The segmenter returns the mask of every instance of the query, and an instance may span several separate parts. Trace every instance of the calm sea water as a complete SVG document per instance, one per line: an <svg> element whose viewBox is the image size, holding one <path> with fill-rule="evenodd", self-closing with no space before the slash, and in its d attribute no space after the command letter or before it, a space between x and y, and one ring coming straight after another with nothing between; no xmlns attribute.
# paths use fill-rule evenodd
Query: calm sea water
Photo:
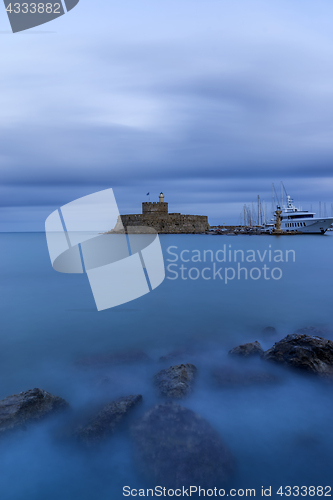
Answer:
<svg viewBox="0 0 333 500"><path fill-rule="evenodd" d="M333 457L333 439L331 421L333 408L332 387L294 374L282 375L282 382L276 386L217 390L211 380L211 369L228 363L227 350L241 343L259 340L265 349L297 328L313 325L323 330L327 338L332 338L333 256L333 237L329 234L280 237L247 236L165 235L160 237L167 268L165 281L152 293L113 309L97 312L86 275L62 275L51 268L44 234L38 233L0 233L1 254L0 269L1 277L0 398L32 388L39 387L65 398L70 404L74 415L85 415L88 409L122 395L141 393L145 398L140 413L158 401L151 382L153 374L166 366L158 362L159 357L175 349L192 347L194 354L187 357L199 367L199 377L195 392L182 403L205 417L220 433L235 457L237 465L233 486L239 488L262 487L288 485L330 485ZM45 422L5 441L0 452L0 492L4 500L72 499L88 500L121 499L123 486L139 487L143 484L135 469L128 434L120 432L97 449L87 452L68 443L61 437L67 421L59 419ZM88 371L79 370L74 361L91 354L110 353L134 349L142 349L151 357L151 363ZM243 269L238 280L237 266L242 257L241 251L234 262L234 250L243 250L248 275ZM261 332L265 326L274 326L278 332L277 337L267 338ZM231 262L221 262L224 250L231 251ZM246 262L248 255L255 255L256 262ZM225 282L225 267L230 280ZM263 265L268 268L264 277ZM274 267L275 279L270 275Z"/></svg>

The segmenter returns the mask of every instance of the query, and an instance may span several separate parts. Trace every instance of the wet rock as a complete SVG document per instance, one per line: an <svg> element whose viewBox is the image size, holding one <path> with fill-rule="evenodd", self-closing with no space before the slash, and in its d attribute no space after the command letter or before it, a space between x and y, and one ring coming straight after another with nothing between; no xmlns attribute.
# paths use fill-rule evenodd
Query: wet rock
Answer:
<svg viewBox="0 0 333 500"><path fill-rule="evenodd" d="M117 427L122 423L124 419L138 403L142 401L142 395L129 396L120 398L107 404L98 414L91 418L87 425L79 427L75 433L75 435L81 442L90 443L97 442L113 434Z"/></svg>
<svg viewBox="0 0 333 500"><path fill-rule="evenodd" d="M21 428L30 423L69 407L68 403L63 399L40 389L36 388L18 394L12 395L0 401L0 435L17 428Z"/></svg>
<svg viewBox="0 0 333 500"><path fill-rule="evenodd" d="M276 375L266 371L258 370L242 370L231 367L226 366L215 369L212 374L216 385L220 388L241 387L248 387L254 385L262 385L275 383L281 380Z"/></svg>
<svg viewBox="0 0 333 500"><path fill-rule="evenodd" d="M139 350L134 351L130 351L122 352L111 354L100 354L91 356L81 359L76 362L76 365L82 368L87 368L85 369L103 367L107 365L111 366L115 365L147 362L151 360L150 359L147 354Z"/></svg>
<svg viewBox="0 0 333 500"><path fill-rule="evenodd" d="M264 353L264 359L272 361L293 367L315 374L325 377L333 377L333 342L324 338L316 336L311 336L304 334L293 334L276 343L273 347Z"/></svg>
<svg viewBox="0 0 333 500"><path fill-rule="evenodd" d="M155 375L154 380L161 394L169 398L183 398L190 392L196 375L197 369L194 365L187 363L189 364L184 364L172 366L169 368L161 371Z"/></svg>
<svg viewBox="0 0 333 500"><path fill-rule="evenodd" d="M276 329L274 328L276 327L269 326L267 327L265 327L262 331L263 334L266 335L276 335L277 333Z"/></svg>
<svg viewBox="0 0 333 500"><path fill-rule="evenodd" d="M191 485L215 485L224 484L231 476L234 468L232 456L219 435L207 421L192 411L171 402L158 405L146 412L144 416L133 426L132 431L137 459L143 474L152 484L162 484L173 488Z"/></svg>
<svg viewBox="0 0 333 500"><path fill-rule="evenodd" d="M235 355L245 357L259 356L263 354L264 352L259 342L255 341L256 342L248 343L244 344L236 347L230 350L229 353L231 355Z"/></svg>

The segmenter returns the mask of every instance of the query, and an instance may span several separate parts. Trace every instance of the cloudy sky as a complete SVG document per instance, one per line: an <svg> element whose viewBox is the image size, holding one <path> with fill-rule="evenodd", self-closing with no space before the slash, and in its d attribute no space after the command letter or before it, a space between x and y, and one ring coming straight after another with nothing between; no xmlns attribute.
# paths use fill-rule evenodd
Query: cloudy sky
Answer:
<svg viewBox="0 0 333 500"><path fill-rule="evenodd" d="M163 190L171 211L208 215L211 223L238 223L243 204L255 201L258 194L271 206L271 184L283 180L288 190L303 207L318 209L318 201L326 202L329 216L333 195L333 6L332 0L235 0L124 0L116 2L108 0L81 0L78 6L69 13L53 22L23 33L12 34L4 7L0 9L0 230L43 230L46 216L60 205L101 189L113 187L121 213L138 213L149 190L154 201Z"/></svg>

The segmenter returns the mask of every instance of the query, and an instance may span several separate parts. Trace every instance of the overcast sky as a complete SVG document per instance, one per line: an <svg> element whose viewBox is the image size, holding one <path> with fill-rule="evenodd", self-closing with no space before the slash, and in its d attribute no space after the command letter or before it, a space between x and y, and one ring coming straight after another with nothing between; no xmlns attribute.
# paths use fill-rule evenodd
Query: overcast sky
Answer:
<svg viewBox="0 0 333 500"><path fill-rule="evenodd" d="M149 191L152 200L157 201L159 192L164 191L171 212L207 214L211 223L238 223L243 204L255 201L258 194L271 206L271 185L282 180L299 205L317 210L319 200L326 204L330 216L333 193L333 0L264 0L158 0L82 0L74 10L53 22L24 33L12 35L4 7L0 7L0 230L43 230L45 218L56 208L81 196L109 187L113 188L121 213L139 213Z"/></svg>

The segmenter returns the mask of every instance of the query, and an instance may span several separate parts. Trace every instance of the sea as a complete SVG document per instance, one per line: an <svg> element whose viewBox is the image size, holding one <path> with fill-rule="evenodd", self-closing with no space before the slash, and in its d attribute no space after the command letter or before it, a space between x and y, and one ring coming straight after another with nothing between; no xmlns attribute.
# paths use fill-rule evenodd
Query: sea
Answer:
<svg viewBox="0 0 333 500"><path fill-rule="evenodd" d="M230 486L240 491L254 487L257 496L262 496L262 487L274 498L288 497L288 485L294 497L299 489L311 497L309 487L324 486L323 497L332 493L333 435L332 429L333 386L321 380L266 363L267 369L278 375L279 383L263 385L216 386L211 371L230 365L228 350L240 344L258 340L265 350L284 337L301 328L314 327L326 338L333 339L333 234L280 236L258 235L160 235L166 272L164 282L149 294L117 307L98 312L86 274L61 274L52 269L44 233L0 233L1 261L0 399L37 387L64 398L70 405L71 418L66 414L41 421L3 439L0 444L0 499L6 500L121 500L124 486L139 490L154 486L141 477L134 457L130 433L126 426L96 447L84 448L71 438L71 428L87 419L105 403L130 394L143 394L143 403L133 415L133 420L162 400L153 384L153 375L174 363L172 359L164 362L159 359L174 350L183 352L179 361L195 363L199 371L193 392L179 403L203 417L216 429L234 457L236 470ZM115 355L132 351L144 351L150 361L85 367L79 361L90 356ZM276 334L262 331L268 326L275 327ZM255 367L264 361L254 360Z"/></svg>

